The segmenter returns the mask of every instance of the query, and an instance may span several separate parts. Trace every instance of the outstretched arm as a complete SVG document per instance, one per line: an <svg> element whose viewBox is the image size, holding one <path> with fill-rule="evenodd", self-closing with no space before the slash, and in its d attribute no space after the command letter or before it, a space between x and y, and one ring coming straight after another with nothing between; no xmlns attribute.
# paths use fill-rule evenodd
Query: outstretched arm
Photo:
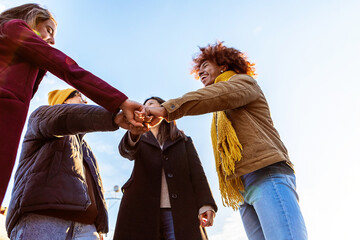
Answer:
<svg viewBox="0 0 360 240"><path fill-rule="evenodd" d="M225 82L221 82L204 87L195 91L186 93L181 97L175 99L171 99L161 104L167 110L167 120L172 121L180 118L184 116L195 115L199 115L212 112L229 110L230 109L235 109L246 105L264 96L260 88L256 82L252 77L245 74L237 74L229 80Z"/></svg>
<svg viewBox="0 0 360 240"><path fill-rule="evenodd" d="M82 68L71 58L57 49L52 47L33 32L33 30L22 20L18 19L6 22L2 27L2 31L9 43L9 48L13 48L17 56L20 56L24 60L39 68L50 72L70 85L77 89L89 98L109 111L113 113L117 112L127 98L127 96L90 72ZM123 109L128 109L127 104L126 102ZM17 93L21 96L23 92ZM131 114L125 114L130 117Z"/></svg>
<svg viewBox="0 0 360 240"><path fill-rule="evenodd" d="M53 106L42 106L35 110L31 115L28 122L27 139L34 138L52 138L55 136L59 136L79 134L84 134L89 132L104 131L114 131L118 129L114 124L113 119L113 115L114 114L99 106L80 104L61 104Z"/></svg>

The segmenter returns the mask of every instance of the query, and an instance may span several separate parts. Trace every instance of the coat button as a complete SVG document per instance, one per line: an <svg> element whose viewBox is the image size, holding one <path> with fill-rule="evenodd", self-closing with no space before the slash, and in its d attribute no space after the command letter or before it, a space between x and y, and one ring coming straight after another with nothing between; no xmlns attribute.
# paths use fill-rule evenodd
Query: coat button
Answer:
<svg viewBox="0 0 360 240"><path fill-rule="evenodd" d="M165 156L162 158L166 161L170 160L169 159L167 156Z"/></svg>
<svg viewBox="0 0 360 240"><path fill-rule="evenodd" d="M175 105L173 103L170 108L173 109L175 109Z"/></svg>
<svg viewBox="0 0 360 240"><path fill-rule="evenodd" d="M172 193L171 196L172 198L176 199L178 197L176 193Z"/></svg>
<svg viewBox="0 0 360 240"><path fill-rule="evenodd" d="M173 174L172 173L168 173L167 175L169 178L173 178Z"/></svg>

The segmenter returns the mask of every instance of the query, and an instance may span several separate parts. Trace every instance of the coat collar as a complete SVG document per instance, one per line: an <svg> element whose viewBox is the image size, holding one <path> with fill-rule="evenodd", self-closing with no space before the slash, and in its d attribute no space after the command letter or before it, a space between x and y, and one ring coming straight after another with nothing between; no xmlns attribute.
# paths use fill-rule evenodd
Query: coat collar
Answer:
<svg viewBox="0 0 360 240"><path fill-rule="evenodd" d="M152 133L153 132L149 131L143 135L141 139L142 141L154 146L157 148L161 149L161 148L158 142L155 137ZM179 137L173 141L169 139L165 141L162 151L164 151L168 148L176 143L182 139L183 138Z"/></svg>

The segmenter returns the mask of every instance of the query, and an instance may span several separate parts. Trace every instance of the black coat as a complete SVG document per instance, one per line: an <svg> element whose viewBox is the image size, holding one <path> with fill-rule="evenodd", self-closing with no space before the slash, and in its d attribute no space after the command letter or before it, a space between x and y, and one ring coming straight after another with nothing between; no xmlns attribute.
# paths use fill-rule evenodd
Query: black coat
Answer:
<svg viewBox="0 0 360 240"><path fill-rule="evenodd" d="M185 139L179 138L174 141L166 141L162 150L152 133L148 132L142 136L135 146L131 147L128 143L128 133L126 133L121 142L119 148L121 155L131 160L135 160L134 168L131 177L122 188L123 192L123 197L120 206L115 231L114 240L145 240L160 239L160 200L162 173L163 167L166 177L174 224L175 234L177 240L193 240L202 239L202 232L199 225L198 214L199 209L205 205L211 205L217 212L217 207L213 198L199 158L192 142L191 138Z"/></svg>

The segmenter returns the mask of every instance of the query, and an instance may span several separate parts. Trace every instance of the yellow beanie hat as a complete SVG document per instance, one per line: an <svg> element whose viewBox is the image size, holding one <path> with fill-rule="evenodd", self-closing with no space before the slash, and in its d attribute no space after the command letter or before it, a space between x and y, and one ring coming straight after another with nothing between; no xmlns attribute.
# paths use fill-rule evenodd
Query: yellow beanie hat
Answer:
<svg viewBox="0 0 360 240"><path fill-rule="evenodd" d="M63 104L64 102L72 92L77 91L78 90L71 88L67 88L69 89L59 90L54 90L48 93L48 101L49 105Z"/></svg>

